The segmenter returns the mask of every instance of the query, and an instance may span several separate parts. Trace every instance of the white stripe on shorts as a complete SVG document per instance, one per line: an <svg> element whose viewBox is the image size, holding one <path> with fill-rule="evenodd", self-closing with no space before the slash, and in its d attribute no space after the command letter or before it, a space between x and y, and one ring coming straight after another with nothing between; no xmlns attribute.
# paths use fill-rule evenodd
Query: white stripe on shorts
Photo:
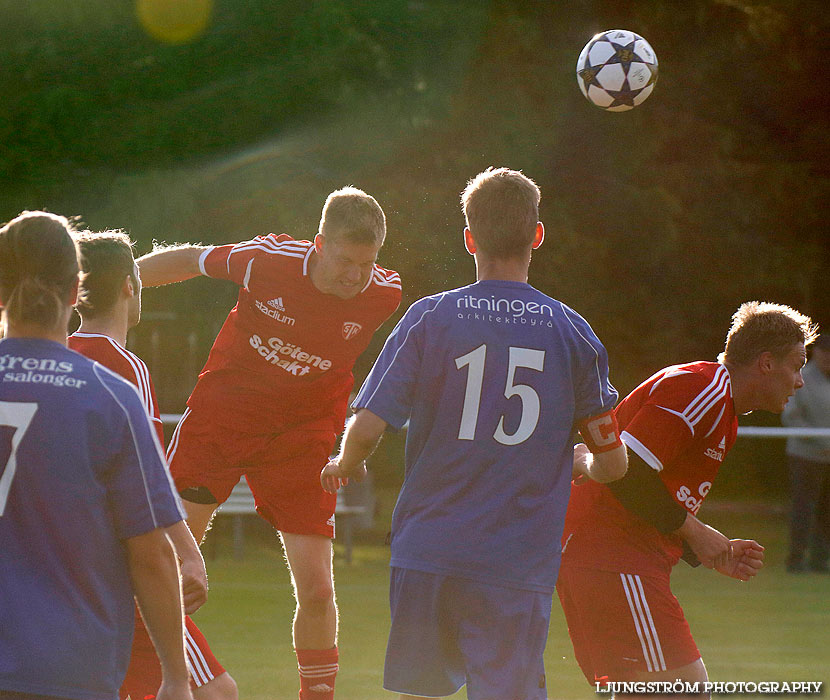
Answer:
<svg viewBox="0 0 830 700"><path fill-rule="evenodd" d="M625 594L627 598L635 628L639 637L648 672L665 671L666 667L659 639L648 604L645 597L640 577L635 575L621 573L620 576Z"/></svg>
<svg viewBox="0 0 830 700"><path fill-rule="evenodd" d="M184 422L191 412L191 408L187 407L184 412L172 435L170 443L167 450L167 458L168 464L171 462L178 446L180 431Z"/></svg>
<svg viewBox="0 0 830 700"><path fill-rule="evenodd" d="M186 657L188 668L196 686L200 687L215 679L201 650L189 631L185 627L185 635Z"/></svg>

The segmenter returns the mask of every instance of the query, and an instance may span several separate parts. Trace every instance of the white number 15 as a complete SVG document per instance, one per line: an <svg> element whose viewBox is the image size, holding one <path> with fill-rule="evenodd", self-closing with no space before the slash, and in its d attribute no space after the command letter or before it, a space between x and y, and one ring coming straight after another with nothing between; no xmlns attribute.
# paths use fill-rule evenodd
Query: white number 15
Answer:
<svg viewBox="0 0 830 700"><path fill-rule="evenodd" d="M505 445L517 445L528 439L532 434L537 426L540 414L540 400L537 392L528 384L514 384L515 370L520 367L540 371L544 369L545 351L511 346L509 350L509 362L504 394L507 399L518 395L522 403L522 412L518 427L513 434L507 434L504 430L504 415L500 417L499 423L493 436L496 441ZM467 381L458 437L461 440L473 440L475 437L483 383L487 346L483 344L470 352L455 359L456 369L468 368Z"/></svg>

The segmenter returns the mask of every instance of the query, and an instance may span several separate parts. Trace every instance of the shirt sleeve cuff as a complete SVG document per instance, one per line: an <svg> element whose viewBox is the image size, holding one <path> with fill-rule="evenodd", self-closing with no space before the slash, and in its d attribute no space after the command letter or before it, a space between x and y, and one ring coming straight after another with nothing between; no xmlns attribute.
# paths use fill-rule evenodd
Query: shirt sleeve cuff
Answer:
<svg viewBox="0 0 830 700"><path fill-rule="evenodd" d="M384 405L377 401L360 402L356 401L352 403L352 408L355 413L359 410L364 408L370 411L387 423L387 429L391 432L398 432L408 424L409 416L401 417L398 412L392 407Z"/></svg>
<svg viewBox="0 0 830 700"><path fill-rule="evenodd" d="M199 258L198 264L200 272L203 276L210 276L205 267L205 261L210 252L212 252L215 246L209 246L202 252Z"/></svg>
<svg viewBox="0 0 830 700"><path fill-rule="evenodd" d="M653 469L657 472L663 471L663 465L659 459L641 442L635 437L626 431L622 431L621 439L628 449L632 451Z"/></svg>

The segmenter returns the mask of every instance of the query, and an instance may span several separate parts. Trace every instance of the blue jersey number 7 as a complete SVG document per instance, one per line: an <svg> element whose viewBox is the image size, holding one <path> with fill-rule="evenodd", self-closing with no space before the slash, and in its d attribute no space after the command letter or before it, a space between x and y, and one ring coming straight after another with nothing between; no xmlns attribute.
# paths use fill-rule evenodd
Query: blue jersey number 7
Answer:
<svg viewBox="0 0 830 700"><path fill-rule="evenodd" d="M8 455L0 454L0 507L0 518L4 513L12 482L14 478L17 466L17 450L38 408L37 403L14 402L0 401L0 426L14 427Z"/></svg>

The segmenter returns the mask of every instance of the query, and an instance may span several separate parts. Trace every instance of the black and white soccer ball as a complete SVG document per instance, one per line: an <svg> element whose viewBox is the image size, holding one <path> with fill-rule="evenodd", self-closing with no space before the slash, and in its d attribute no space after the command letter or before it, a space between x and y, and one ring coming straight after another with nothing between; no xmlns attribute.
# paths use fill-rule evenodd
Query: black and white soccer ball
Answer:
<svg viewBox="0 0 830 700"><path fill-rule="evenodd" d="M607 30L596 35L586 44L579 56L576 69L578 82L583 95L596 106L609 111L626 111L642 103L652 93L658 74L658 62L655 52L645 39L634 32L623 30Z"/></svg>

